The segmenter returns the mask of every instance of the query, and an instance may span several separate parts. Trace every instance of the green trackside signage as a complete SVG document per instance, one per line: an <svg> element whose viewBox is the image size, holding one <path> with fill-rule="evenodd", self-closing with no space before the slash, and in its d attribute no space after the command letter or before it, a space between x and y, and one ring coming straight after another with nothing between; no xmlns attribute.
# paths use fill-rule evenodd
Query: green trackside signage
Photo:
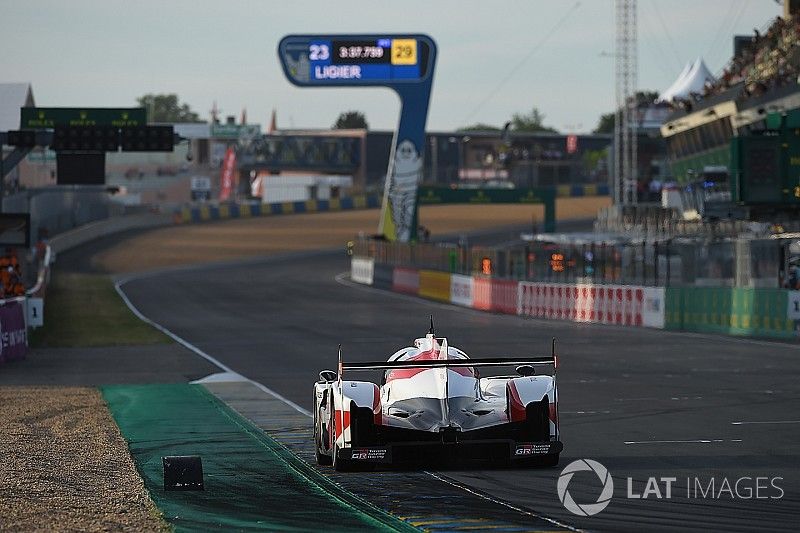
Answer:
<svg viewBox="0 0 800 533"><path fill-rule="evenodd" d="M544 231L549 232L555 231L555 201L556 193L555 189L455 189L447 187L419 186L417 200L417 205L462 204L544 204Z"/></svg>
<svg viewBox="0 0 800 533"><path fill-rule="evenodd" d="M260 135L260 125L213 124L211 127L211 137L219 139L231 139L235 140L241 137L252 137Z"/></svg>
<svg viewBox="0 0 800 533"><path fill-rule="evenodd" d="M22 107L20 114L20 129L32 129L53 128L57 126L114 126L118 127L133 126L147 126L146 108L52 108Z"/></svg>

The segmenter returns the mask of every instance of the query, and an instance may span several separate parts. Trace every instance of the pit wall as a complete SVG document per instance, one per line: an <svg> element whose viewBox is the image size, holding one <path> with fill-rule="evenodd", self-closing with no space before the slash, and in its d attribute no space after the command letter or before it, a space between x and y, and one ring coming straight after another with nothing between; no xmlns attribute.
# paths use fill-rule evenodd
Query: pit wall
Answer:
<svg viewBox="0 0 800 533"><path fill-rule="evenodd" d="M494 279L483 276L467 276L437 271L376 264L373 258L352 257L351 279L358 283L480 310L543 319L565 320L575 322L702 332L789 339L800 337L800 291L772 289L722 288L674 288L616 285L544 283Z"/></svg>

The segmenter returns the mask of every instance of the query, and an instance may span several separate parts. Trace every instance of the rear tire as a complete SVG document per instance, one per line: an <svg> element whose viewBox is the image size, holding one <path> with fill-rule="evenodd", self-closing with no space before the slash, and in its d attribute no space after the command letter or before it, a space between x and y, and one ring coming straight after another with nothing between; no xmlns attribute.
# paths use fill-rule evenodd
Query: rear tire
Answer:
<svg viewBox="0 0 800 533"><path fill-rule="evenodd" d="M315 394L314 403L314 411L313 415L314 425L314 437L315 457L317 465L330 466L332 463L332 457L321 452L321 446L323 441L322 436L322 426L318 416L318 406L316 406L316 396Z"/></svg>
<svg viewBox="0 0 800 533"><path fill-rule="evenodd" d="M339 457L339 448L337 444L334 444L334 447L332 451L332 464L335 471L340 472L347 472L353 470L353 465L352 460L345 459Z"/></svg>
<svg viewBox="0 0 800 533"><path fill-rule="evenodd" d="M542 467L554 467L558 465L560 457L560 453L553 454L548 454L541 458L541 463L540 463Z"/></svg>

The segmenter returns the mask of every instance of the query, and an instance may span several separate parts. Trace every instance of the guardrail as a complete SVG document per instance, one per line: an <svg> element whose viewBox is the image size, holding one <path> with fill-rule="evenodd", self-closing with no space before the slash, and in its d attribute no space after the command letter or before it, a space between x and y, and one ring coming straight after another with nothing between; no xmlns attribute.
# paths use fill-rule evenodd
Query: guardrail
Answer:
<svg viewBox="0 0 800 533"><path fill-rule="evenodd" d="M482 275L468 275L378 263L374 258L354 255L351 262L351 278L354 282L479 310L543 319L565 320L575 322L662 329L681 330L788 339L800 339L800 292L782 289L729 288L670 288L635 285L597 285L590 283L566 283L532 282L493 278Z"/></svg>
<svg viewBox="0 0 800 533"><path fill-rule="evenodd" d="M193 206L184 206L174 212L174 222L179 223L200 222L218 220L289 214L377 208L381 206L381 198L374 195L358 195L353 197L339 198L332 198L328 200L315 200L293 201L263 204L259 202L204 204Z"/></svg>

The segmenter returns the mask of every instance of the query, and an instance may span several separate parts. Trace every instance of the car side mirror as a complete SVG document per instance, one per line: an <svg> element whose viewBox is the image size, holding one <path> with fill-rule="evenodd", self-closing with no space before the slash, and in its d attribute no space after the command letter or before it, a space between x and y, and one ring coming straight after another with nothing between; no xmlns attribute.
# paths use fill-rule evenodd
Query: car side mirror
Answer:
<svg viewBox="0 0 800 533"><path fill-rule="evenodd" d="M327 383L335 381L338 377L337 373L331 370L324 370L319 373L320 380Z"/></svg>
<svg viewBox="0 0 800 533"><path fill-rule="evenodd" d="M535 368L531 365L524 364L516 367L515 369L517 373L521 376L531 376L535 375Z"/></svg>

